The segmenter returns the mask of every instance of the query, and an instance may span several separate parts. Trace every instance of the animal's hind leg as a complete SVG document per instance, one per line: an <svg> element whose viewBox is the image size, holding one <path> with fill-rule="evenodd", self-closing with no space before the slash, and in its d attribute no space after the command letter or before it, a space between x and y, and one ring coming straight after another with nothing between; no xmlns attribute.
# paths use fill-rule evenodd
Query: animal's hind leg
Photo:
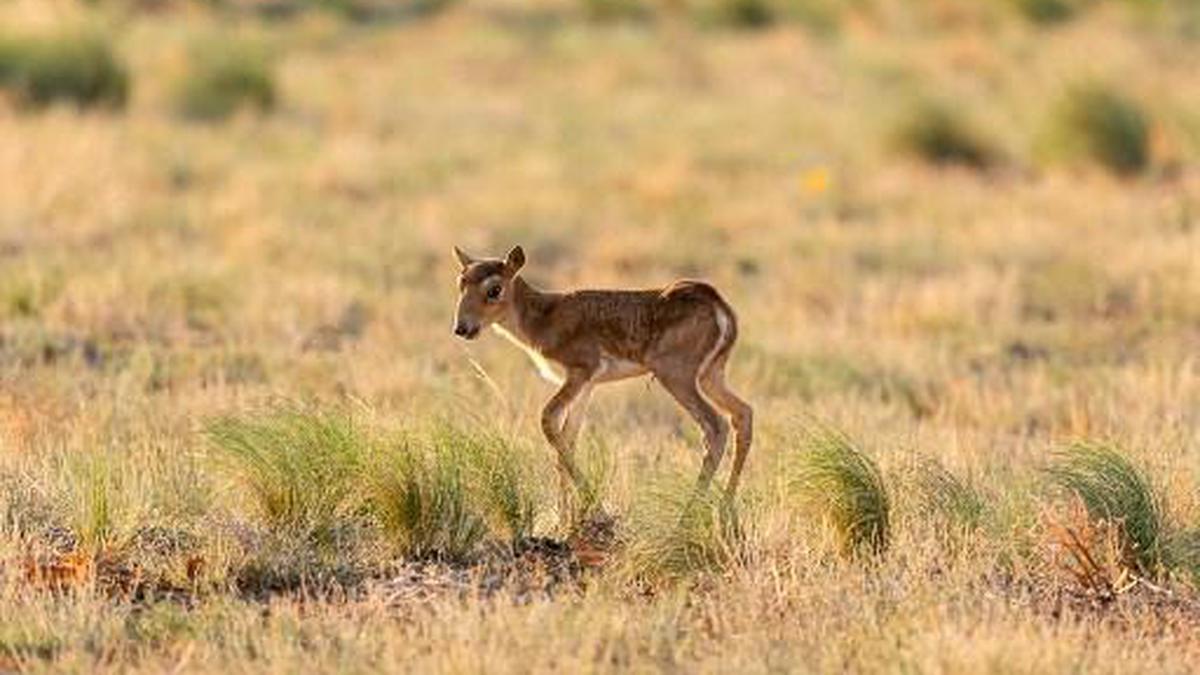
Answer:
<svg viewBox="0 0 1200 675"><path fill-rule="evenodd" d="M698 479L698 488L705 489L710 484L723 456L728 434L728 424L701 392L694 371L685 374L655 373L658 380L684 409L691 415L700 427L704 436L705 454L701 472Z"/></svg>
<svg viewBox="0 0 1200 675"><path fill-rule="evenodd" d="M735 456L726 489L727 496L732 498L737 489L740 477L752 443L753 427L753 408L733 392L726 383L724 371L727 358L720 358L709 367L700 377L700 384L703 392L721 408L730 415L735 433Z"/></svg>

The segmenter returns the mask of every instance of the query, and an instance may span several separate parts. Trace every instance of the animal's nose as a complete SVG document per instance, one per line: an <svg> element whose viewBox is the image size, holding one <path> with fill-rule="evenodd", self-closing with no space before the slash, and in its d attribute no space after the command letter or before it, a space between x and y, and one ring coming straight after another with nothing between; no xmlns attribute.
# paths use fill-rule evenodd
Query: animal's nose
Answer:
<svg viewBox="0 0 1200 675"><path fill-rule="evenodd" d="M458 323L455 327L454 331L455 335L460 337L464 337L468 335L470 331L468 327L463 323Z"/></svg>

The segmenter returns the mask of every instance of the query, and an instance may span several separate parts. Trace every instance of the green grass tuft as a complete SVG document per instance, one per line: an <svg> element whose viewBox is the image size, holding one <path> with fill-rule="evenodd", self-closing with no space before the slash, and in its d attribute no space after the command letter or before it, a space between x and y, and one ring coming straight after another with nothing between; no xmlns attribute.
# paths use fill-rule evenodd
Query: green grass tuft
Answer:
<svg viewBox="0 0 1200 675"><path fill-rule="evenodd" d="M974 487L948 470L933 458L927 458L917 463L915 473L917 490L921 499L921 510L925 516L935 518L967 531L976 529L981 523L986 511L984 501Z"/></svg>
<svg viewBox="0 0 1200 675"><path fill-rule="evenodd" d="M480 428L466 429L443 422L435 428L431 435L431 442L436 455L454 457L460 455L465 463L471 497L480 511L488 518L492 530L501 532L512 542L532 536L546 496L546 491L541 488L549 484L538 473L536 460L530 448L488 429Z"/></svg>
<svg viewBox="0 0 1200 675"><path fill-rule="evenodd" d="M699 492L692 477L672 476L652 480L647 488L636 495L630 512L625 554L625 562L631 577L653 582L672 582L705 573L717 573L729 569L737 560L742 538L734 505L714 490Z"/></svg>
<svg viewBox="0 0 1200 675"><path fill-rule="evenodd" d="M66 495L72 507L69 523L82 549L93 552L116 546L122 537L122 510L121 497L113 467L106 457L98 456L68 457L64 466L66 478L67 491Z"/></svg>
<svg viewBox="0 0 1200 675"><path fill-rule="evenodd" d="M486 517L473 498L470 481L470 461L472 454L457 438L435 435L430 443L412 434L388 446L374 458L365 478L370 507L382 527L385 537L406 557L421 559L463 560L471 557L488 532Z"/></svg>
<svg viewBox="0 0 1200 675"><path fill-rule="evenodd" d="M222 417L208 423L206 433L224 466L248 491L258 515L269 528L318 541L327 540L359 503L357 480L362 462L372 444L349 413L324 411L287 404L258 414Z"/></svg>
<svg viewBox="0 0 1200 675"><path fill-rule="evenodd" d="M796 458L790 478L790 486L807 508L820 515L832 526L844 555L853 556L863 553L881 554L887 549L890 539L890 522L891 502L880 471L874 461L862 451L843 432L821 425L811 425L803 430L800 451Z"/></svg>
<svg viewBox="0 0 1200 675"><path fill-rule="evenodd" d="M460 561L471 558L487 540L506 543L510 546L533 535L547 495L545 488L550 483L537 473L539 465L530 448L490 430L439 422L426 432L408 432L380 452L368 466L364 478L369 505L389 541L406 557Z"/></svg>
<svg viewBox="0 0 1200 675"><path fill-rule="evenodd" d="M1167 568L1181 573L1190 579L1193 584L1200 584L1200 528L1176 528L1165 537L1163 544L1164 563Z"/></svg>
<svg viewBox="0 0 1200 675"><path fill-rule="evenodd" d="M580 442L576 450L576 466L580 473L582 484L569 505L573 512L560 515L563 522L569 523L573 527L590 522L596 518L605 519L606 501L610 494L616 469L614 458L615 454L602 435L589 436Z"/></svg>
<svg viewBox="0 0 1200 675"><path fill-rule="evenodd" d="M58 103L70 103L83 107L121 108L126 102L130 88L128 71L116 54L109 40L98 33L76 31L50 35L18 37L0 37L0 87L9 90L19 103L35 107L40 107Z"/></svg>
<svg viewBox="0 0 1200 675"><path fill-rule="evenodd" d="M1052 463L1045 471L1051 482L1080 499L1091 518L1119 525L1125 558L1143 574L1155 576L1162 570L1165 527L1162 503L1149 479L1113 445L1079 441L1056 452Z"/></svg>
<svg viewBox="0 0 1200 675"><path fill-rule="evenodd" d="M278 97L274 74L269 61L261 49L252 44L212 41L195 45L190 53L187 71L175 90L175 105L179 113L187 119L206 121L221 121L242 109L251 109L266 113L275 107Z"/></svg>

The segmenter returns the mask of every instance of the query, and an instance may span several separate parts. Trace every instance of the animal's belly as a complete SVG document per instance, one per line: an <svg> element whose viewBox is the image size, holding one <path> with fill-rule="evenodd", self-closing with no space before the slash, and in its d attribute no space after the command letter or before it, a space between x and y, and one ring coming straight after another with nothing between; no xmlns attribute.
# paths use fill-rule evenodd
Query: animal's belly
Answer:
<svg viewBox="0 0 1200 675"><path fill-rule="evenodd" d="M649 370L640 363L616 357L605 355L601 360L600 369L595 379L601 382L625 379L645 374Z"/></svg>

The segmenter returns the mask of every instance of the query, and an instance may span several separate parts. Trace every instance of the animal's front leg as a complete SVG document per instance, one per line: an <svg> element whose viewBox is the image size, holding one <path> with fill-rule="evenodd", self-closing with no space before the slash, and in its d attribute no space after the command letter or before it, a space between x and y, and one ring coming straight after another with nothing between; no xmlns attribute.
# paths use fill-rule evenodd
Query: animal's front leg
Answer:
<svg viewBox="0 0 1200 675"><path fill-rule="evenodd" d="M591 372L580 369L568 370L566 381L546 405L543 410L541 420L542 431L550 444L556 451L563 498L562 518L570 518L573 510L570 503L573 493L584 490L582 477L574 461L574 444L578 431L579 420L572 418L578 418L582 414L582 410L573 413L572 408L590 393L591 379Z"/></svg>
<svg viewBox="0 0 1200 675"><path fill-rule="evenodd" d="M580 392L566 412L562 430L563 439L573 453L584 422L592 391L593 385L589 382Z"/></svg>

